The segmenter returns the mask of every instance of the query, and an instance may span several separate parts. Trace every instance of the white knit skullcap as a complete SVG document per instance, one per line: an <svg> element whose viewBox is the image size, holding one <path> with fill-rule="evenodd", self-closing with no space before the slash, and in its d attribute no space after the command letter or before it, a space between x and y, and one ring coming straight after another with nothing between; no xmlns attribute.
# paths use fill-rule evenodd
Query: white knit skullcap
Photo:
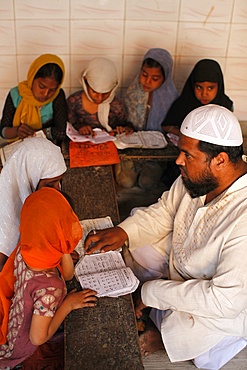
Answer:
<svg viewBox="0 0 247 370"><path fill-rule="evenodd" d="M240 146L243 142L243 138L240 124L237 118L232 112L225 108L221 106L212 104L209 104L204 106L197 108L192 111L187 115L182 123L180 130L182 134L191 138L214 144L224 146Z"/></svg>

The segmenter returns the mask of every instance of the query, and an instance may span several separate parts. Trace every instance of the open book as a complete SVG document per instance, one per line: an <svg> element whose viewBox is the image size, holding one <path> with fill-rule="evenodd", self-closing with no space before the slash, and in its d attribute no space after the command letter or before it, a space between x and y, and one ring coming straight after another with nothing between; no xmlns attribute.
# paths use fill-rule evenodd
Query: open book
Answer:
<svg viewBox="0 0 247 370"><path fill-rule="evenodd" d="M126 266L119 251L109 251L109 252L86 255L80 259L75 268L75 275L79 281L83 289L91 289L97 291L97 296L100 297L106 296L111 297L116 297L134 292L137 288L139 284L139 280L135 276L130 268Z"/></svg>
<svg viewBox="0 0 247 370"><path fill-rule="evenodd" d="M12 153L16 146L18 144L24 140L28 140L29 139L28 137L24 139L20 139L15 141L11 143L6 145L0 149L0 154L2 165L4 166L5 163L10 154ZM41 130L40 130L36 132L34 136L37 137L39 137L46 138L46 137L43 131Z"/></svg>
<svg viewBox="0 0 247 370"><path fill-rule="evenodd" d="M133 148L139 148L154 149L165 148L168 144L166 140L164 135L161 132L157 131L139 131L132 134L128 135L124 134L126 133L116 135L117 140L113 143L117 146L118 149Z"/></svg>
<svg viewBox="0 0 247 370"><path fill-rule="evenodd" d="M95 136L89 135L82 135L68 122L67 121L66 135L74 142L78 142L82 143L84 142L88 142L88 141L92 143L97 144L103 143L109 141L114 141L117 139L116 138L105 131L98 128L93 129L94 133L95 131Z"/></svg>
<svg viewBox="0 0 247 370"><path fill-rule="evenodd" d="M122 295L132 293L139 286L139 281L135 276L130 268L127 268L119 251L112 251L104 253L100 253L97 251L90 255L85 255L84 250L84 243L88 233L94 230L98 230L108 228L114 226L111 219L108 215L107 217L83 220L80 221L83 231L83 237L75 249L81 257L75 267L75 275L84 289L88 288L98 291L97 297L103 296L116 297Z"/></svg>

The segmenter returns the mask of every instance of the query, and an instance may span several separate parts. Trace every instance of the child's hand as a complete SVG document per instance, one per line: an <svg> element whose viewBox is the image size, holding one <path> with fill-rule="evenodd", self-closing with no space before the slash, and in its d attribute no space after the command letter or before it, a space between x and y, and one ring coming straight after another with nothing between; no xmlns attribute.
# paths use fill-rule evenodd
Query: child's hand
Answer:
<svg viewBox="0 0 247 370"><path fill-rule="evenodd" d="M78 292L77 293L75 289L69 293L65 299L68 304L70 305L71 311L77 309L87 307L95 307L97 303L97 298L96 296L97 292L89 289L81 290L83 291Z"/></svg>
<svg viewBox="0 0 247 370"><path fill-rule="evenodd" d="M124 133L128 136L129 134L133 133L133 129L131 127L125 126L115 126L117 127L113 130L116 134L120 134Z"/></svg>
<svg viewBox="0 0 247 370"><path fill-rule="evenodd" d="M23 139L27 137L31 137L35 135L35 130L33 128L26 124L20 124L17 128L17 136L21 139Z"/></svg>
<svg viewBox="0 0 247 370"><path fill-rule="evenodd" d="M78 130L81 135L88 135L95 136L95 132L93 130L91 126L87 125L88 126L84 126L80 128L78 129L80 130Z"/></svg>

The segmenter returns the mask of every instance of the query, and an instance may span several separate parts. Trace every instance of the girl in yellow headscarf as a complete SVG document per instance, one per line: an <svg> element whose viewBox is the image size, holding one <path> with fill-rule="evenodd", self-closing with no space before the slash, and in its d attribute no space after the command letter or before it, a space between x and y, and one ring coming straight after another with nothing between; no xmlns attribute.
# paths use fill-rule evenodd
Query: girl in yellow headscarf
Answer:
<svg viewBox="0 0 247 370"><path fill-rule="evenodd" d="M63 62L58 56L51 54L43 54L33 61L28 71L27 80L21 82L15 87L11 89L7 97L4 107L0 127L1 136L6 139L25 138L29 136L34 136L36 130L43 129L48 139L56 141L60 141L65 138L67 117L67 105L64 91L61 88L64 78L65 70Z"/></svg>

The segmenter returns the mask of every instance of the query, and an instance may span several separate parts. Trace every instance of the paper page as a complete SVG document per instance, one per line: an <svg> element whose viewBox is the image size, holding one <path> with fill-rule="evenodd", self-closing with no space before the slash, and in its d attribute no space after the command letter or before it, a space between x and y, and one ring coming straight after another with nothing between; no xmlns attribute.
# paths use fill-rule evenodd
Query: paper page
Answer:
<svg viewBox="0 0 247 370"><path fill-rule="evenodd" d="M75 269L76 276L78 279L83 289L89 288L97 291L97 296L108 296L115 297L133 292L139 286L139 281L132 272L131 269L126 267L124 262L120 253L115 251L110 251L110 252L88 255L82 258L78 263Z"/></svg>
<svg viewBox="0 0 247 370"><path fill-rule="evenodd" d="M96 134L95 136L89 135L82 135L68 122L67 121L66 135L74 142L87 142L89 141L95 144L98 144L103 143L109 141L115 141L116 139L115 137L110 135L105 131L98 128L93 129L93 130Z"/></svg>
<svg viewBox="0 0 247 370"><path fill-rule="evenodd" d="M11 143L6 145L0 149L0 153L2 164L3 165L4 165L7 159L15 148L16 146L16 144L18 144L24 140L28 139L28 137L24 139L20 139L15 141ZM46 137L43 131L41 130L40 130L36 132L34 136L37 137L41 137L46 138Z"/></svg>
<svg viewBox="0 0 247 370"><path fill-rule="evenodd" d="M144 148L153 148L157 149L158 148L162 148L166 147L168 143L167 142L164 136L161 132L157 131L143 131L139 133L142 135L142 139L144 143Z"/></svg>
<svg viewBox="0 0 247 370"><path fill-rule="evenodd" d="M97 291L97 297L109 296L113 297L117 297L123 295L132 293L138 287L138 283L136 283L136 278L132 279L132 271L128 268L123 268L123 269L104 272L97 273L84 276L79 276L79 280L81 285L83 289L91 289Z"/></svg>
<svg viewBox="0 0 247 370"><path fill-rule="evenodd" d="M161 132L155 131L141 131L128 135L124 134L126 133L116 135L117 140L114 142L118 149L124 149L129 147L132 148L148 148L152 149L163 148L167 146L167 142L164 136Z"/></svg>
<svg viewBox="0 0 247 370"><path fill-rule="evenodd" d="M75 268L75 271L77 276L91 274L97 272L112 271L110 270L120 269L125 267L125 264L122 257L120 253L115 251L109 251L109 252L86 255L83 257L81 259L77 264Z"/></svg>
<svg viewBox="0 0 247 370"><path fill-rule="evenodd" d="M80 223L82 227L83 231L83 235L81 240L79 242L75 249L80 256L80 257L84 255L84 248L83 248L86 237L90 231L95 230L99 230L107 228L112 227L114 226L110 217L108 216L104 218L98 218L85 220L81 220Z"/></svg>
<svg viewBox="0 0 247 370"><path fill-rule="evenodd" d="M137 132L136 132L129 135L124 134L126 133L118 134L116 135L116 139L118 139L114 142L118 149L124 149L128 147L134 147L139 148L143 146L143 143L139 136Z"/></svg>

